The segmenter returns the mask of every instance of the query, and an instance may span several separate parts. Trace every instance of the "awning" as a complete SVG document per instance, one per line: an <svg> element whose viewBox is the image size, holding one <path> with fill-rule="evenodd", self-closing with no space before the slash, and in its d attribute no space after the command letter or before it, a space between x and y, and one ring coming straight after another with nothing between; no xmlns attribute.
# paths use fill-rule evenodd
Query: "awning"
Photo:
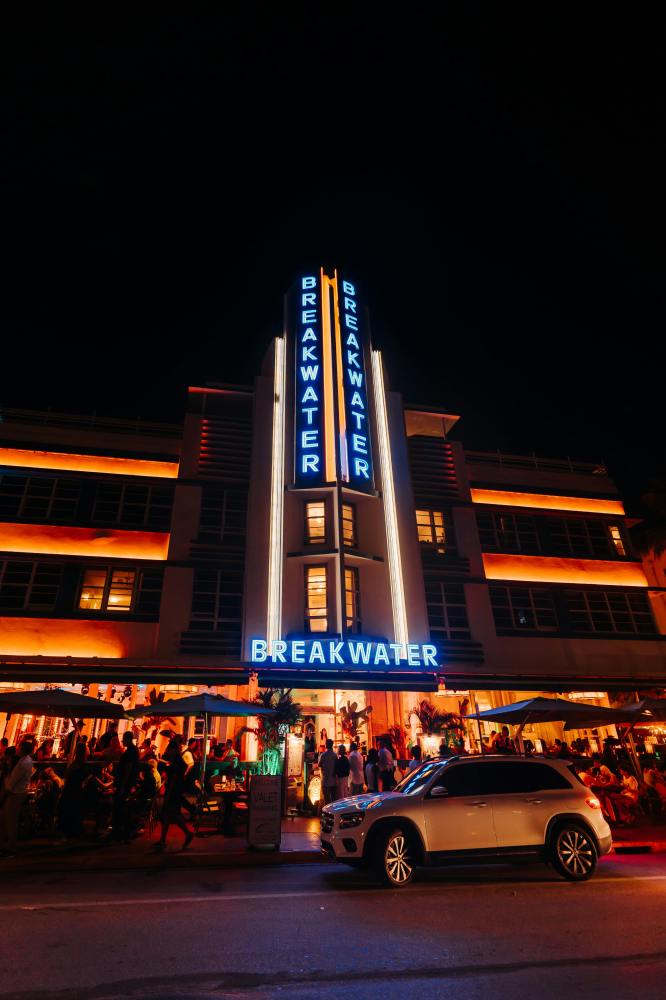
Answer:
<svg viewBox="0 0 666 1000"><path fill-rule="evenodd" d="M361 671L346 669L328 670L324 669L269 668L265 669L257 667L258 678L260 687L284 687L330 689L426 692L438 690L439 679L436 674L413 671Z"/></svg>
<svg viewBox="0 0 666 1000"><path fill-rule="evenodd" d="M578 691L610 691L614 690L631 691L652 690L660 684L660 679L654 676L649 677L630 675L603 676L595 675L536 675L465 672L446 672L440 679L449 689L462 690L491 690L559 692Z"/></svg>
<svg viewBox="0 0 666 1000"><path fill-rule="evenodd" d="M66 658L60 661L41 661L37 658L29 660L4 660L0 662L0 682L93 684L98 683L117 683L186 684L212 686L243 685L248 683L250 669L244 665L230 666L205 666L197 664L178 666L161 663L141 664L110 660L93 662Z"/></svg>

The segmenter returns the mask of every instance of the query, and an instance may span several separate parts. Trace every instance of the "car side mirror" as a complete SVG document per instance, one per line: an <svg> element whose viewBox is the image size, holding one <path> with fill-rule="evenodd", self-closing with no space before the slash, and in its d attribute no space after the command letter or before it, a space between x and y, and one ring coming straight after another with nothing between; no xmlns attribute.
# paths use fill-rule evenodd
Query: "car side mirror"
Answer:
<svg viewBox="0 0 666 1000"><path fill-rule="evenodd" d="M443 786L435 786L431 791L431 797L448 797L449 793L447 789Z"/></svg>

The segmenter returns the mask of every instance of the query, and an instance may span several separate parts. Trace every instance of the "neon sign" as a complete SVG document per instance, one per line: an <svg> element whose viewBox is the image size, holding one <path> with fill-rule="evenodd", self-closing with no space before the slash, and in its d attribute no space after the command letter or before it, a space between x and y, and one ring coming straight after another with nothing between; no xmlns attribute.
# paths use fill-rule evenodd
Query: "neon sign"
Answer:
<svg viewBox="0 0 666 1000"><path fill-rule="evenodd" d="M380 641L350 640L273 640L271 652L268 652L268 642L263 639L252 639L251 644L251 663L256 664L268 663L273 664L337 666L377 666L426 669L438 667L437 647L433 644L409 643L405 644Z"/></svg>
<svg viewBox="0 0 666 1000"><path fill-rule="evenodd" d="M338 278L338 296L340 323L340 340L342 379L344 392L346 433L342 439L341 452L341 463L344 477L354 488L364 491L372 491L374 484L370 438L366 369L363 331L356 286L350 281Z"/></svg>
<svg viewBox="0 0 666 1000"><path fill-rule="evenodd" d="M314 274L300 278L292 304L295 335L295 392L296 398L295 421L295 484L302 486L314 485L323 481L325 474L324 405L323 348L322 339L322 315L319 280Z"/></svg>

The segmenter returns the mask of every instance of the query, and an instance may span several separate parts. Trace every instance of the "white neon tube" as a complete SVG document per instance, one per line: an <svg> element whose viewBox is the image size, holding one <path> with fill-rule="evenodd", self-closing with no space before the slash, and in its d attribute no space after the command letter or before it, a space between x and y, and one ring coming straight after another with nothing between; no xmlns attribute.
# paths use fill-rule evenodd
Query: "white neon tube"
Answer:
<svg viewBox="0 0 666 1000"><path fill-rule="evenodd" d="M385 518L390 585L393 611L395 642L406 645L408 641L408 627L400 548L396 502L384 379L381 352L372 350L373 382L378 431L379 454Z"/></svg>
<svg viewBox="0 0 666 1000"><path fill-rule="evenodd" d="M283 511L284 489L285 421L286 343L284 337L276 337L275 342L274 397L273 408L272 459L270 521L268 588L267 621L267 635L268 651L272 649L273 641L281 637L283 551Z"/></svg>

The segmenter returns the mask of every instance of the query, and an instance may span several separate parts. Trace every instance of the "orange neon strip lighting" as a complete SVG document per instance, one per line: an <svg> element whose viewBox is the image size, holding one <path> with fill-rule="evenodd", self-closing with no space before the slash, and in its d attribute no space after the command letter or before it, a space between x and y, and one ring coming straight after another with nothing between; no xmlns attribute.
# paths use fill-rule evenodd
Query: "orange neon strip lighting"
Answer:
<svg viewBox="0 0 666 1000"><path fill-rule="evenodd" d="M323 357L324 409L325 444L326 478L329 483L336 480L335 432L334 411L332 342L331 319L330 307L332 290L334 283L324 272L322 267L320 271L322 319Z"/></svg>
<svg viewBox="0 0 666 1000"><path fill-rule="evenodd" d="M178 463L94 455L85 455L11 448L0 448L0 466L71 471L76 471L150 477L155 478L178 478Z"/></svg>
<svg viewBox="0 0 666 1000"><path fill-rule="evenodd" d="M624 516L624 507L622 501L614 500L561 496L471 488L471 500L476 503L504 506L550 509Z"/></svg>
<svg viewBox="0 0 666 1000"><path fill-rule="evenodd" d="M560 583L582 585L586 584L616 586L647 587L648 583L640 563L614 561L551 557L545 557L484 553L482 557L486 578L490 580L499 580L546 583Z"/></svg>
<svg viewBox="0 0 666 1000"><path fill-rule="evenodd" d="M170 534L161 532L133 531L115 529L85 528L35 524L20 524L0 522L0 551L5 552L78 556L86 556L98 559L113 558L151 560L166 560Z"/></svg>
<svg viewBox="0 0 666 1000"><path fill-rule="evenodd" d="M32 618L0 617L0 656L56 656L122 658L129 655L129 631L137 626L125 625L126 635L119 627L120 623L101 621L72 620Z"/></svg>

